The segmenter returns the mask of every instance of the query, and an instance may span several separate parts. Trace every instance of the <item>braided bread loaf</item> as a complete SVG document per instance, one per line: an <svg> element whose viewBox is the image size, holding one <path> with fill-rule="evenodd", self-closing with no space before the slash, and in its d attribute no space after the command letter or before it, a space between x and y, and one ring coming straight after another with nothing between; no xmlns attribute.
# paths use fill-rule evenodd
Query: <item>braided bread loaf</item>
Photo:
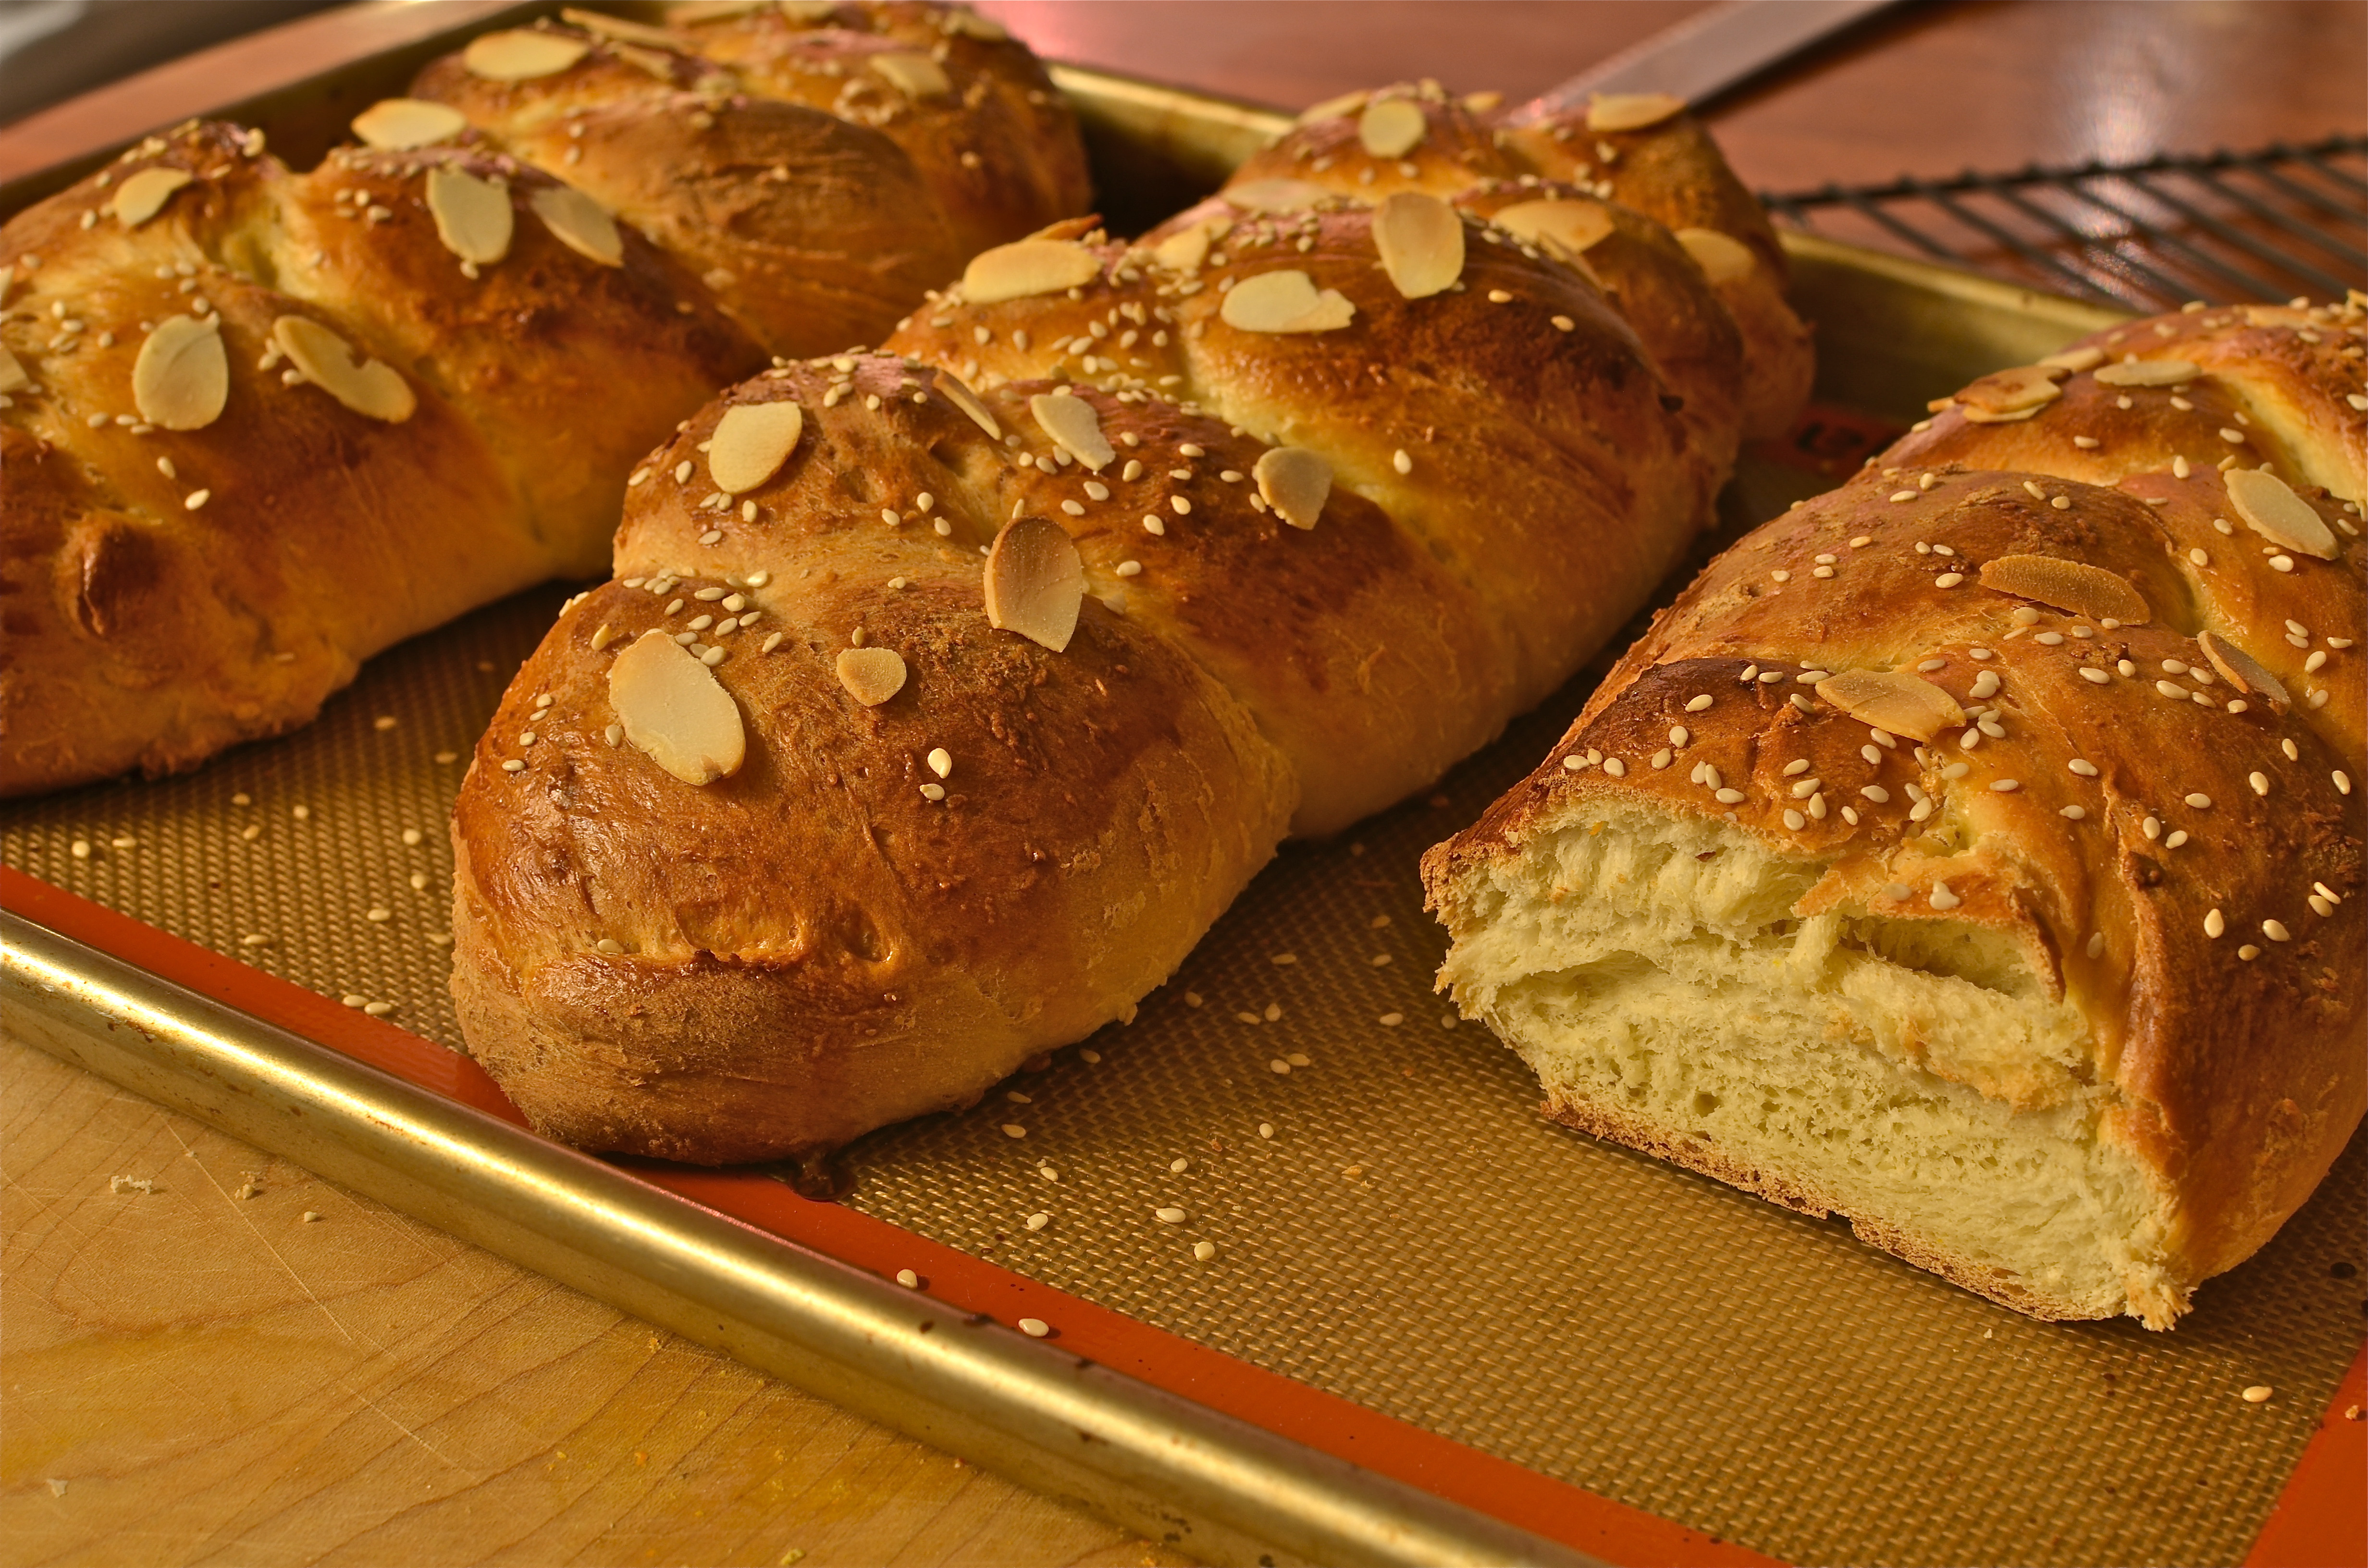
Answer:
<svg viewBox="0 0 2368 1568"><path fill-rule="evenodd" d="M1453 937L1440 983L1539 1071L1550 1116L1809 1212L1843 1212L1865 1239L2003 1303L2044 1318L2131 1315L2164 1329L2187 1309L2195 1285L2252 1255L2312 1191L2362 1116L2362 657L2368 436L2362 296L2341 307L2195 310L2115 328L2043 362L1983 377L1848 485L1776 519L1720 557L1624 658L1539 771L1424 862L1428 894Z"/></svg>
<svg viewBox="0 0 2368 1568"><path fill-rule="evenodd" d="M356 122L370 147L340 150L309 175L291 172L235 127L193 124L141 143L105 171L15 217L0 232L0 567L10 648L0 679L0 795L39 790L137 767L154 775L192 766L225 745L300 725L378 649L545 577L600 569L630 464L723 383L761 367L768 352L809 353L877 335L975 246L1030 230L1085 200L1076 134L1026 53L967 14L910 5L848 6L802 31L782 12L628 40L568 28L491 34L423 74L420 97L377 105ZM802 88L791 66L754 59L746 77L688 51L692 43L746 51L769 40L776 55L814 61L850 119L761 92Z"/></svg>
<svg viewBox="0 0 2368 1568"><path fill-rule="evenodd" d="M1698 263L1652 221L1553 186L1527 196L1601 220L1601 234L1528 243L1485 217L1507 193L1390 193L1378 208L1257 177L1128 245L1076 222L985 254L878 353L780 366L727 393L633 475L613 581L572 605L519 675L475 757L456 810L455 997L471 1047L539 1128L577 1144L712 1163L817 1153L889 1121L970 1101L1028 1058L1123 1017L1170 972L1288 833L1327 834L1425 784L1571 673L1628 615L1702 525L1738 439L1742 336Z"/></svg>

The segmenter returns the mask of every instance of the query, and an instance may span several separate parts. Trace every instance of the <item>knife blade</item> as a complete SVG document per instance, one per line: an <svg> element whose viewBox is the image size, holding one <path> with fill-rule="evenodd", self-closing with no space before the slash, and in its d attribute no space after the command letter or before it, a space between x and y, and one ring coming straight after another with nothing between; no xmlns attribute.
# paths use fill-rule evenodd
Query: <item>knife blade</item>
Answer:
<svg viewBox="0 0 2368 1568"><path fill-rule="evenodd" d="M1611 56L1543 94L1521 113L1554 112L1577 106L1593 93L1666 92L1697 105L1816 41L1891 6L1897 0L1729 0L1687 18Z"/></svg>

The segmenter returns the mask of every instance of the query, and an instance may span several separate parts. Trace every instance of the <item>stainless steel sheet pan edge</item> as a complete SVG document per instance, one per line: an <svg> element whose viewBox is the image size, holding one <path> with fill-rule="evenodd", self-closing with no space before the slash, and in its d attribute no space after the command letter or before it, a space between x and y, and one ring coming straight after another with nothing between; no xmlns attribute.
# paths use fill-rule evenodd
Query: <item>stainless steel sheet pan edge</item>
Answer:
<svg viewBox="0 0 2368 1568"><path fill-rule="evenodd" d="M814 1254L173 983L12 912L0 915L0 1027L6 1034L635 1315L720 1350L816 1395L1211 1562L1391 1564L1592 1563L1595 1559L1233 1418Z"/></svg>

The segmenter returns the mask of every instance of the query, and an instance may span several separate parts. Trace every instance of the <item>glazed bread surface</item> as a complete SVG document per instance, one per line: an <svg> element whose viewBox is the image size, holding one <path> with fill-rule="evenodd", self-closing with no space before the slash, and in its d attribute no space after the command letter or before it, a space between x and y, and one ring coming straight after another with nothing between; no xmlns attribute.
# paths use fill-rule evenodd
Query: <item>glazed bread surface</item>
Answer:
<svg viewBox="0 0 2368 1568"><path fill-rule="evenodd" d="M371 107L355 123L367 146L341 149L309 174L288 170L250 131L196 123L143 142L100 173L12 218L0 233L0 426L8 481L0 498L0 599L11 655L0 673L0 795L40 790L136 768L153 775L193 766L223 746L300 725L378 649L537 581L601 569L631 464L710 395L778 354L808 354L876 337L977 247L1025 233L1085 202L1076 129L1027 51L967 12L897 3L717 19L667 30L603 18L488 35L425 70L412 97ZM743 38L769 39L839 90L819 106L780 68L740 74L699 51L732 54Z"/></svg>
<svg viewBox="0 0 2368 1568"><path fill-rule="evenodd" d="M1807 1211L1844 1213L1866 1240L2008 1305L2045 1318L2129 1316L2169 1328L2202 1281L2248 1258L2307 1197L2362 1119L2363 571L2363 324L2358 294L2342 307L2198 310L2113 329L2039 364L1983 377L1848 484L1770 523L1719 558L1624 658L1540 769L1424 862L1428 895L1453 938L1440 983L1540 1073L1549 1116Z"/></svg>
<svg viewBox="0 0 2368 1568"><path fill-rule="evenodd" d="M1391 192L1378 206L1313 186L1280 193L1252 181L1126 245L1077 221L985 254L877 352L779 365L712 404L632 476L615 580L569 608L513 686L469 773L456 813L455 994L471 1047L539 1129L578 1145L712 1163L820 1154L882 1123L968 1103L1026 1060L1123 1017L1175 968L1288 833L1329 834L1427 784L1600 647L1706 522L1741 423L1741 335L1693 255L1647 219L1542 184L1531 195L1602 215L1600 278L1576 246L1532 243L1491 222L1487 193ZM1645 301L1685 319L1634 320Z"/></svg>

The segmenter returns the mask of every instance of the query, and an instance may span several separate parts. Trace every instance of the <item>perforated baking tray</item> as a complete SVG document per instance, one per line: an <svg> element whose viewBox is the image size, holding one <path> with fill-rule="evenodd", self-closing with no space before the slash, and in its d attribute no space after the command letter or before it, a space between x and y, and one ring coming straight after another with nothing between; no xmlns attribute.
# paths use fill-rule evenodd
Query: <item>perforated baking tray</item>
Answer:
<svg viewBox="0 0 2368 1568"><path fill-rule="evenodd" d="M800 1194L783 1171L707 1173L583 1159L534 1140L463 1056L445 988L450 860L444 823L472 740L568 589L564 584L497 605L376 659L312 728L168 781L115 783L1 807L11 1030L642 1314L1213 1559L1424 1562L1524 1560L2075 1562L2272 1561L2359 1483L2327 1455L2359 1428L2320 1419L2359 1366L2367 1146L2356 1140L2319 1194L2252 1263L2206 1288L2177 1333L2030 1322L1858 1244L1842 1222L1813 1221L1539 1119L1536 1086L1511 1054L1430 993L1442 937L1421 911L1415 860L1528 769L1584 700L1591 670L1436 789L1331 843L1290 846L1136 1018L1018 1076L973 1110L883 1131L845 1153L835 1203ZM1725 501L1730 533L1850 472L1930 396L2113 319L2094 308L1803 236L1788 236L1822 355L1818 405L1791 438L1755 450ZM1281 123L1246 107L1064 68L1103 171L1182 198ZM366 61L319 90L342 101L396 85L410 65ZM2316 1435L2313 1474L2262 1532ZM999 1330L1025 1315L1053 1326L1041 1344Z"/></svg>

